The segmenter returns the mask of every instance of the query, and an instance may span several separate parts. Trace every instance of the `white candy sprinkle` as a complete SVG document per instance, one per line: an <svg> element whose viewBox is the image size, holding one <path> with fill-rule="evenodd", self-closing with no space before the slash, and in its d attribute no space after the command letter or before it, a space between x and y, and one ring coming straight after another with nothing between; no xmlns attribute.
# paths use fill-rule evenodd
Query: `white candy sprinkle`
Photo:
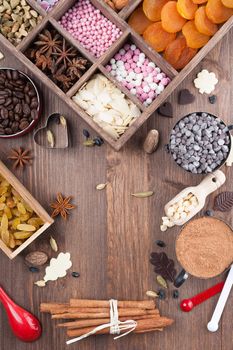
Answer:
<svg viewBox="0 0 233 350"><path fill-rule="evenodd" d="M111 64L115 64L116 62L116 61L113 57L110 61Z"/></svg>
<svg viewBox="0 0 233 350"><path fill-rule="evenodd" d="M143 52L139 54L139 59L141 57L145 58L146 57L144 53Z"/></svg>
<svg viewBox="0 0 233 350"><path fill-rule="evenodd" d="M115 70L117 69L117 65L116 64L112 64L112 69Z"/></svg>
<svg viewBox="0 0 233 350"><path fill-rule="evenodd" d="M123 55L127 52L123 49L120 49L119 53L122 55Z"/></svg>
<svg viewBox="0 0 233 350"><path fill-rule="evenodd" d="M122 80L124 79L120 76L117 76L117 80L120 82L124 81Z"/></svg>
<svg viewBox="0 0 233 350"><path fill-rule="evenodd" d="M132 44L130 48L131 48L132 51L135 51L136 49L136 45Z"/></svg>
<svg viewBox="0 0 233 350"><path fill-rule="evenodd" d="M130 89L131 94L136 95L136 90L137 89L134 88Z"/></svg>
<svg viewBox="0 0 233 350"><path fill-rule="evenodd" d="M152 99L150 98L149 97L146 101L149 106L152 102Z"/></svg>
<svg viewBox="0 0 233 350"><path fill-rule="evenodd" d="M147 84L145 87L144 85L143 91L146 93L148 93L150 90L149 86Z"/></svg>
<svg viewBox="0 0 233 350"><path fill-rule="evenodd" d="M124 66L124 62L120 60L116 62L116 65L119 67Z"/></svg>
<svg viewBox="0 0 233 350"><path fill-rule="evenodd" d="M116 76L116 72L117 71L113 70L109 73L113 76Z"/></svg>
<svg viewBox="0 0 233 350"><path fill-rule="evenodd" d="M154 62L149 62L148 65L150 67L155 68L156 66Z"/></svg>
<svg viewBox="0 0 233 350"><path fill-rule="evenodd" d="M153 83L153 77L151 76L149 76L144 79L144 80L149 83Z"/></svg>

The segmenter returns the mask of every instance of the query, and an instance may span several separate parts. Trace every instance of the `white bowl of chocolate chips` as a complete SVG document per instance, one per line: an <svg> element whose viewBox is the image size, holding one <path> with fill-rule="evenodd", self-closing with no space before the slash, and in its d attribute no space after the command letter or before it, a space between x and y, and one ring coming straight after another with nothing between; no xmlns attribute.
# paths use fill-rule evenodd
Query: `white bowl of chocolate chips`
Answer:
<svg viewBox="0 0 233 350"><path fill-rule="evenodd" d="M187 115L177 122L171 132L168 149L176 163L185 170L195 174L201 174L210 173L221 167L226 161L231 149L231 139L230 130L233 129L233 126L228 126L219 118L209 113L203 112L195 112Z"/></svg>
<svg viewBox="0 0 233 350"><path fill-rule="evenodd" d="M21 136L27 133L33 129L37 123L40 115L40 99L38 91L32 80L24 73L16 69L10 68L0 68L0 138L11 138Z"/></svg>

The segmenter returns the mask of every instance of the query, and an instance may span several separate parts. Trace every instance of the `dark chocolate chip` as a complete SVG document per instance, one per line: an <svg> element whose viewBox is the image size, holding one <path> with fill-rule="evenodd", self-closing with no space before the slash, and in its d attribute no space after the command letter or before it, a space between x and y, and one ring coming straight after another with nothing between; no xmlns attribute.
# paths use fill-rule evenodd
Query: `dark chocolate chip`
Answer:
<svg viewBox="0 0 233 350"><path fill-rule="evenodd" d="M30 268L29 266L29 271L35 273L39 272L39 269L36 267L31 266Z"/></svg>
<svg viewBox="0 0 233 350"><path fill-rule="evenodd" d="M215 104L217 100L217 96L215 95L210 96L208 97L209 101L211 104Z"/></svg>
<svg viewBox="0 0 233 350"><path fill-rule="evenodd" d="M83 130L83 135L87 138L91 137L90 136L90 134L88 130L84 129Z"/></svg>
<svg viewBox="0 0 233 350"><path fill-rule="evenodd" d="M99 137L94 138L93 140L95 144L95 145L100 146L104 143L103 139Z"/></svg>
<svg viewBox="0 0 233 350"><path fill-rule="evenodd" d="M156 244L160 247L162 248L166 247L165 241L164 243L162 240L156 240Z"/></svg>
<svg viewBox="0 0 233 350"><path fill-rule="evenodd" d="M161 289L160 289L157 294L158 294L158 298L161 300L167 299L166 298L166 294L165 290Z"/></svg>
<svg viewBox="0 0 233 350"><path fill-rule="evenodd" d="M173 291L172 295L174 299L180 298L179 297L179 291L177 290L173 290Z"/></svg>
<svg viewBox="0 0 233 350"><path fill-rule="evenodd" d="M158 109L159 110L157 110L160 115L171 118L173 117L173 110L172 106L170 102L166 102L162 104Z"/></svg>
<svg viewBox="0 0 233 350"><path fill-rule="evenodd" d="M188 89L184 89L180 90L178 97L178 102L180 105L184 105L193 103L195 100L195 96L192 94L191 93Z"/></svg>
<svg viewBox="0 0 233 350"><path fill-rule="evenodd" d="M72 272L72 277L76 278L80 277L80 274L77 272Z"/></svg>
<svg viewBox="0 0 233 350"><path fill-rule="evenodd" d="M206 210L204 214L206 216L213 216L213 211L211 210Z"/></svg>

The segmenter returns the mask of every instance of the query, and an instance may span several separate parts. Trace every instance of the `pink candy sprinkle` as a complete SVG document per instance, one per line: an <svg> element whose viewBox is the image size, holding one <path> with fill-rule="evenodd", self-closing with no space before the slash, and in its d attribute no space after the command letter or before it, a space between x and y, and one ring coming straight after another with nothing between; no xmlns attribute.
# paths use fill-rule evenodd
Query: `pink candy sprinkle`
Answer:
<svg viewBox="0 0 233 350"><path fill-rule="evenodd" d="M120 37L122 33L118 27L109 20L101 14L99 10L93 6L89 0L79 0L75 5L64 14L59 22L63 27L66 30L96 57L99 57L106 52L113 43ZM120 55L116 56L120 58Z"/></svg>

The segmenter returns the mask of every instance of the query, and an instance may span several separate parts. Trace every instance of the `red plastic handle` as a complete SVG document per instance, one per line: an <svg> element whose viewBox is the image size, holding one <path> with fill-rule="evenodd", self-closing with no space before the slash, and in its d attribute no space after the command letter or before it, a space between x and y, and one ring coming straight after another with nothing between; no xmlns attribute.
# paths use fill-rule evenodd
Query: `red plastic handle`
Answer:
<svg viewBox="0 0 233 350"><path fill-rule="evenodd" d="M206 300L217 294L221 292L223 288L225 282L221 282L204 291L196 295L191 298L182 300L180 304L180 307L182 311L187 312L191 311L193 308Z"/></svg>

